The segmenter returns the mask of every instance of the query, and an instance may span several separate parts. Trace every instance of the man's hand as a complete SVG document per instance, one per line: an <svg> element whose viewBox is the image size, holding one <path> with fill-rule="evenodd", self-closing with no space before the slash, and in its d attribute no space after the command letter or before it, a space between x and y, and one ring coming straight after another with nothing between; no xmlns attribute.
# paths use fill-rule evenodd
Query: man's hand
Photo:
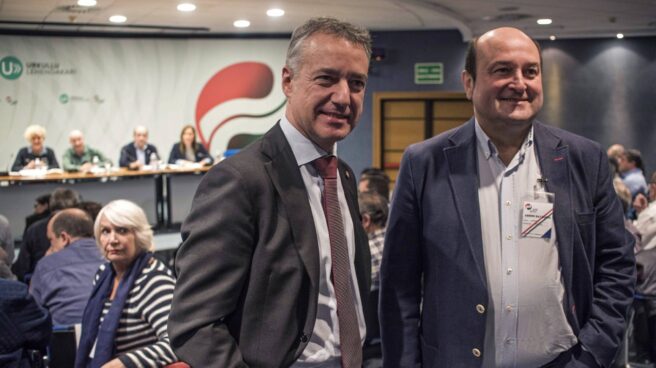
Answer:
<svg viewBox="0 0 656 368"><path fill-rule="evenodd" d="M94 165L92 163L88 162L87 162L83 164L82 164L79 169L80 172L86 173L91 171Z"/></svg>
<svg viewBox="0 0 656 368"><path fill-rule="evenodd" d="M139 161L135 161L131 163L130 162L129 167L130 169L137 170L141 168L142 166L142 165Z"/></svg>
<svg viewBox="0 0 656 368"><path fill-rule="evenodd" d="M636 211L638 214L648 207L649 203L647 197L642 193L638 193L635 198L633 202L633 206Z"/></svg>

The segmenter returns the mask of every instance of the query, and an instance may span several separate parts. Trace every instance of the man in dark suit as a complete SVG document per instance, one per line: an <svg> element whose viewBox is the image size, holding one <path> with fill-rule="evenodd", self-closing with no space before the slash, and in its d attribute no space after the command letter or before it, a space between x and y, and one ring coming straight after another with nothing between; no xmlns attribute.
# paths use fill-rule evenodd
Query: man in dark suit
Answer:
<svg viewBox="0 0 656 368"><path fill-rule="evenodd" d="M605 153L591 140L536 122L535 117L543 105L540 46L518 29L499 27L471 42L462 79L467 97L473 101L474 118L462 126L408 148L403 158L388 223L381 275L380 314L385 367L609 367L622 338L635 281L632 238L624 231L621 205L614 194Z"/></svg>
<svg viewBox="0 0 656 368"><path fill-rule="evenodd" d="M49 343L52 332L52 324L50 316L47 310L40 307L28 293L28 287L23 283L16 281L0 279L0 332L0 367L17 367L21 368L33 366L30 354L31 349L44 352Z"/></svg>
<svg viewBox="0 0 656 368"><path fill-rule="evenodd" d="M148 131L146 127L142 126L136 126L133 132L134 141L122 147L119 160L119 167L125 167L132 170L137 170L146 165L151 164L151 158L160 159L157 149L154 145L147 143L148 139Z"/></svg>
<svg viewBox="0 0 656 368"><path fill-rule="evenodd" d="M177 282L168 326L172 347L179 358L195 367L361 367L365 329L364 311L370 282L370 262L367 238L360 224L354 173L340 160L334 173L323 172L323 162L334 169L336 142L346 137L357 124L362 108L370 54L370 38L367 31L331 18L316 18L294 30L282 74L283 90L288 99L285 116L260 140L214 167L206 174L198 188L191 211L182 228L184 242L176 257Z"/></svg>

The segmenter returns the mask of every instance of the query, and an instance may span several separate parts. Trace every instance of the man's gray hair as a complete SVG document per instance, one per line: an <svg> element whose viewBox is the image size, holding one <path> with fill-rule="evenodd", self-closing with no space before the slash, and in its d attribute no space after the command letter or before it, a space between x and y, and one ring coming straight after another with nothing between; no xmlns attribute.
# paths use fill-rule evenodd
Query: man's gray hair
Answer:
<svg viewBox="0 0 656 368"><path fill-rule="evenodd" d="M292 34L286 57L286 65L293 73L297 72L301 62L302 49L304 46L304 42L307 38L316 33L321 33L331 35L348 41L363 48L368 60L371 55L371 37L368 30L334 18L324 17L320 17L310 19L300 26L296 28Z"/></svg>

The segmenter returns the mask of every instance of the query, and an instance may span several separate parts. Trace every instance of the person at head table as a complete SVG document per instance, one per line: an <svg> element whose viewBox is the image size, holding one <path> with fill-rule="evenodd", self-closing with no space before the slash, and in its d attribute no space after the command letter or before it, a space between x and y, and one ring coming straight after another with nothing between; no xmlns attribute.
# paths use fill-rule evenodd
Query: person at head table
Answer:
<svg viewBox="0 0 656 368"><path fill-rule="evenodd" d="M186 165L193 163L201 163L204 165L211 165L214 161L204 146L197 142L195 128L191 125L185 125L182 130L180 136L180 141L174 144L169 155L169 164Z"/></svg>
<svg viewBox="0 0 656 368"><path fill-rule="evenodd" d="M60 168L54 152L52 149L45 146L46 129L39 125L31 125L26 128L24 135L25 138L29 144L29 146L21 148L18 152L11 169L13 171L19 171L23 169L50 168Z"/></svg>
<svg viewBox="0 0 656 368"><path fill-rule="evenodd" d="M121 150L119 161L119 166L134 170L140 169L145 165L149 165L152 158L155 157L159 161L159 155L157 149L154 145L148 143L148 131L146 127L142 126L138 126L134 128L133 135L133 142L126 144Z"/></svg>
<svg viewBox="0 0 656 368"><path fill-rule="evenodd" d="M100 151L85 144L83 133L79 130L72 130L69 135L69 140L71 147L64 153L62 165L64 170L68 172L89 172L96 166L108 164L112 162Z"/></svg>

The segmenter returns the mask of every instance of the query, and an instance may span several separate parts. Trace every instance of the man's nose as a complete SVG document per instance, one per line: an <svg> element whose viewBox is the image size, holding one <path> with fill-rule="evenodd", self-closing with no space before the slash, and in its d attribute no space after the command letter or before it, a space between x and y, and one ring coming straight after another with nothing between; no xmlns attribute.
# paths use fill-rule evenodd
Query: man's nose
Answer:
<svg viewBox="0 0 656 368"><path fill-rule="evenodd" d="M333 86L333 92L331 97L331 101L336 105L341 106L346 106L350 104L350 89L349 84L347 80L341 80Z"/></svg>

